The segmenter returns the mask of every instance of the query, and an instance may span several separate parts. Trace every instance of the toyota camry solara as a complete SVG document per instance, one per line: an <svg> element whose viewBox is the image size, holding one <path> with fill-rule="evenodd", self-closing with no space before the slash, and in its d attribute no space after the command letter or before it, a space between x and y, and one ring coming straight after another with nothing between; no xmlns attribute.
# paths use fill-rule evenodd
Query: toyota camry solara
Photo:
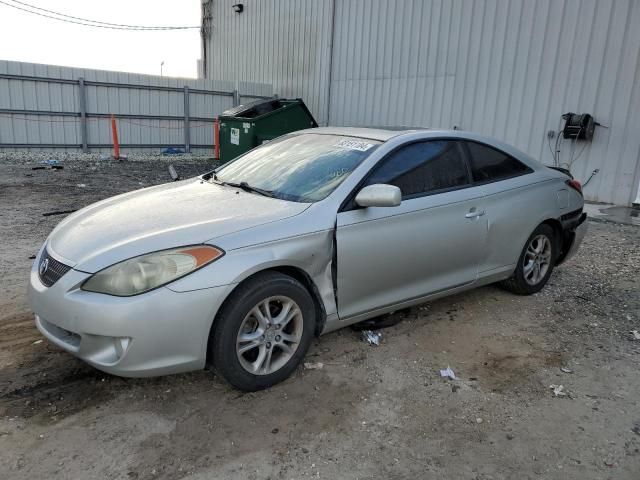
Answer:
<svg viewBox="0 0 640 480"><path fill-rule="evenodd" d="M256 390L270 386L288 377L304 357L313 336L443 296L495 282L517 294L533 294L545 286L554 268L577 250L586 230L581 186L568 172L549 168L512 147L483 136L459 131L399 131L339 128L319 128L290 134L265 144L210 173L188 180L142 189L95 203L67 217L54 229L39 252L31 272L29 295L38 328L50 341L101 370L121 376L147 376L177 373L212 366L232 385L243 390Z"/></svg>

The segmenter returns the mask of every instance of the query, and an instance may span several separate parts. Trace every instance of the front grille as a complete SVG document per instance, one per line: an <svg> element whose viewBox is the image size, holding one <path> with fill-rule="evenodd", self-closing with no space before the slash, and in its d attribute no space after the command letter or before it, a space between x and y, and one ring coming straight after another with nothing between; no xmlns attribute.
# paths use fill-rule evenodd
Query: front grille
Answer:
<svg viewBox="0 0 640 480"><path fill-rule="evenodd" d="M38 270L40 279L45 286L50 287L54 284L65 274L72 268L56 260L48 254L49 253L45 250L38 266Z"/></svg>

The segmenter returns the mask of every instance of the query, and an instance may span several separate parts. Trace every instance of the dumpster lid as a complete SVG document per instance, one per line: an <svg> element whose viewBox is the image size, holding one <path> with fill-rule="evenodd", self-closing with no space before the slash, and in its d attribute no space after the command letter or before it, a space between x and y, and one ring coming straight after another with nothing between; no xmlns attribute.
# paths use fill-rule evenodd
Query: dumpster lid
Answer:
<svg viewBox="0 0 640 480"><path fill-rule="evenodd" d="M248 118L252 118L278 109L282 107L282 103L281 99L260 99L237 106L227 110L221 114L225 116L232 116Z"/></svg>
<svg viewBox="0 0 640 480"><path fill-rule="evenodd" d="M302 99L286 99L272 98L270 99L261 99L240 105L224 111L220 116L236 117L243 118L253 118L264 115L279 109L287 105L299 103L312 121L314 128L318 126L313 116Z"/></svg>

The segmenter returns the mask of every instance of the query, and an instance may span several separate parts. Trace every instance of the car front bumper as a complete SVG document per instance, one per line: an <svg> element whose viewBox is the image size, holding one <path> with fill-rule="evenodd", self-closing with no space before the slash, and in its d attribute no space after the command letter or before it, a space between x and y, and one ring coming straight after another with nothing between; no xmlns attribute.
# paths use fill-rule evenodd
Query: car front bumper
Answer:
<svg viewBox="0 0 640 480"><path fill-rule="evenodd" d="M31 271L29 286L29 302L35 314L37 329L53 343L99 369L112 374L127 377L143 377L176 373L205 368L207 347L210 328L217 311L234 285L229 285L185 292L176 292L164 287L133 297L119 297L84 291L79 288L90 275L72 269L49 288L41 282L37 271L38 257Z"/></svg>

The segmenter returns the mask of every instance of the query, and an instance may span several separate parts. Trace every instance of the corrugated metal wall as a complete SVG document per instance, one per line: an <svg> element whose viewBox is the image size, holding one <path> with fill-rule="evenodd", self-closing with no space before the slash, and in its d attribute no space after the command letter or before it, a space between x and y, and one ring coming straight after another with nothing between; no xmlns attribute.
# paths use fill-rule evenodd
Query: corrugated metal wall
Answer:
<svg viewBox="0 0 640 480"><path fill-rule="evenodd" d="M211 38L208 51L210 56L207 62L207 78L230 80L238 78L251 82L273 84L277 94L282 97L302 97L319 123L327 123L327 89L331 44L331 1L325 0L234 0L213 0ZM235 13L232 6L241 2L245 8L241 14Z"/></svg>
<svg viewBox="0 0 640 480"><path fill-rule="evenodd" d="M322 124L369 126L399 125L461 128L497 137L518 147L546 163L553 163L546 132L559 129L562 112L590 113L607 128L598 127L591 145L561 143L561 162L568 162L573 148L573 173L584 182L595 168L601 170L584 189L588 199L627 205L634 199L640 179L640 0L334 0L244 0L245 10L240 15L232 11L233 0L213 0L213 33L209 74L230 72L248 80L273 83L276 93L287 96L302 96ZM331 92L328 112L326 95Z"/></svg>
<svg viewBox="0 0 640 480"><path fill-rule="evenodd" d="M110 119L103 115L113 114L117 117L119 140L124 145L158 145L151 148L135 148L135 151L159 151L162 145L185 146L184 124L185 98L184 87L189 86L190 142L194 153L211 152L213 144L213 125L211 119L234 105L233 91L237 88L241 95L271 96L273 92L271 85L220 80L195 80L63 67L15 62L0 61L0 145L6 151L11 144L78 145L82 143L81 135L79 78L85 78L86 122L89 145L107 145L111 143ZM46 81L6 78L11 75L51 79ZM51 150L51 145L43 148L28 147L12 149ZM36 112L59 112L61 115L43 115ZM106 151L107 149L94 147L91 151ZM62 149L76 152L78 147ZM254 99L240 95L241 100ZM144 118L153 116L174 118ZM152 87L170 88L163 90Z"/></svg>

